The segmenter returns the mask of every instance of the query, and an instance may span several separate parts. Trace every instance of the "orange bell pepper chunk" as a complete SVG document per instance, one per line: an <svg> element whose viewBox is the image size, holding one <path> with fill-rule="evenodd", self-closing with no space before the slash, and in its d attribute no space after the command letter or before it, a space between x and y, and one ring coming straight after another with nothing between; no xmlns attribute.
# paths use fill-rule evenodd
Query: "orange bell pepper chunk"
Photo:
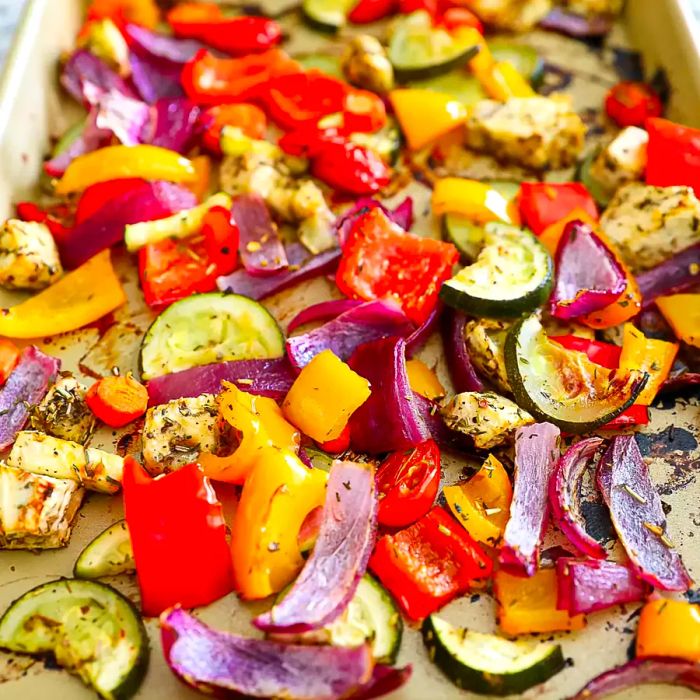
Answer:
<svg viewBox="0 0 700 700"><path fill-rule="evenodd" d="M465 122L467 115L467 110L464 104L448 95L425 89L398 89L390 92L389 96L397 118L411 150L418 150L430 144L443 135Z"/></svg>
<svg viewBox="0 0 700 700"><path fill-rule="evenodd" d="M670 657L676 659L683 659L692 663L700 662L700 606L688 602L669 599L658 599L646 603L641 612L637 633L636 646L636 654L638 658L653 657Z"/></svg>
<svg viewBox="0 0 700 700"><path fill-rule="evenodd" d="M0 387L4 384L11 373L20 360L21 353L18 347L10 340L6 338L0 338Z"/></svg>
<svg viewBox="0 0 700 700"><path fill-rule="evenodd" d="M429 368L424 362L419 359L415 358L406 362L406 366L409 384L412 390L428 399L433 400L446 396L446 391L434 371Z"/></svg>
<svg viewBox="0 0 700 700"><path fill-rule="evenodd" d="M203 155L192 157L191 162L195 172L195 178L190 182L184 184L195 196L200 203L204 201L210 193L212 164L210 157Z"/></svg>
<svg viewBox="0 0 700 700"><path fill-rule="evenodd" d="M512 494L512 487L510 479L501 462L494 455L489 455L478 472L467 481L454 485L444 487L443 492L450 508L456 518L473 538L485 544L493 546L500 540L508 520Z"/></svg>
<svg viewBox="0 0 700 700"><path fill-rule="evenodd" d="M142 178L148 180L164 180L187 183L197 179L197 174L190 160L171 150L151 145L142 145L132 146L116 145L102 148L75 158L70 164L56 185L55 192L62 195L84 190L91 185L111 180L127 178Z"/></svg>
<svg viewBox="0 0 700 700"><path fill-rule="evenodd" d="M490 185L481 181L454 177L448 177L436 180L432 196L432 208L435 215L450 213L460 214L472 220L476 223L482 224L492 221L502 221L510 224L509 203L503 195Z"/></svg>
<svg viewBox="0 0 700 700"><path fill-rule="evenodd" d="M267 447L258 451L257 460L245 482L232 526L232 555L236 589L243 599L260 599L279 592L297 576L303 565L298 538L301 527L310 511L324 504L327 473L319 469L309 469L290 451Z"/></svg>
<svg viewBox="0 0 700 700"><path fill-rule="evenodd" d="M657 298L656 305L679 339L695 347L700 347L700 294L678 294Z"/></svg>
<svg viewBox="0 0 700 700"><path fill-rule="evenodd" d="M670 373L674 361L679 348L679 344L648 338L631 323L626 323L623 330L623 342L619 365L622 368L645 372L650 376L647 382L634 403L648 406L652 403L659 389Z"/></svg>
<svg viewBox="0 0 700 700"><path fill-rule="evenodd" d="M126 302L126 295L112 266L109 250L105 250L92 258L76 269L68 273L55 283L27 300L8 309L0 315L0 335L15 338L33 338L51 336L80 328L97 320Z"/></svg>
<svg viewBox="0 0 700 700"><path fill-rule="evenodd" d="M500 629L509 636L529 633L544 633L582 629L585 625L585 618L583 614L572 616L566 610L557 610L557 576L556 569L539 569L533 577L525 578L511 575L501 570L494 575L494 592L498 605L497 617Z"/></svg>
<svg viewBox="0 0 700 700"><path fill-rule="evenodd" d="M225 389L219 397L219 408L222 416L240 435L239 445L230 456L219 456L208 453L200 453L199 462L206 475L214 480L237 484L242 484L248 476L256 463L261 450L268 447L296 452L299 446L300 436L295 427L286 421L279 406L273 399L244 392L229 382L223 382Z"/></svg>
<svg viewBox="0 0 700 700"><path fill-rule="evenodd" d="M282 409L285 417L305 434L320 443L331 441L340 437L347 424L350 417L369 397L371 393L369 382L353 370L330 350L325 350L313 358L302 370L287 394Z"/></svg>
<svg viewBox="0 0 700 700"><path fill-rule="evenodd" d="M160 11L155 0L92 0L87 10L87 19L89 20L109 18L119 24L131 23L140 25L151 29L155 28L160 20Z"/></svg>

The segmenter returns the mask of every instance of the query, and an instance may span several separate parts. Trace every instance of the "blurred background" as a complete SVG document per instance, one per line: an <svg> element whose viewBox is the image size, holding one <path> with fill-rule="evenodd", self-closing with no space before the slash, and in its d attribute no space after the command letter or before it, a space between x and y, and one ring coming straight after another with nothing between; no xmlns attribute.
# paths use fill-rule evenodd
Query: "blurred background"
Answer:
<svg viewBox="0 0 700 700"><path fill-rule="evenodd" d="M9 48L18 19L26 0L0 0L0 64L4 63L5 55Z"/></svg>

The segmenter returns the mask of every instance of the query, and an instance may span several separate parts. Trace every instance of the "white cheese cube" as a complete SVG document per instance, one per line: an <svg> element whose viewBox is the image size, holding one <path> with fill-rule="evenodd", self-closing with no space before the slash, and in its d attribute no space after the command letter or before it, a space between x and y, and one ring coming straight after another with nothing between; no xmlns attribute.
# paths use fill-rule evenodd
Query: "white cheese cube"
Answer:
<svg viewBox="0 0 700 700"><path fill-rule="evenodd" d="M0 463L0 549L47 549L65 546L70 538L73 520L82 501L84 490L74 481L33 474Z"/></svg>
<svg viewBox="0 0 700 700"><path fill-rule="evenodd" d="M196 460L200 452L216 453L221 446L225 428L224 421L220 418L216 397L211 394L203 394L197 397L178 399L149 409L146 415L142 437L145 466L153 474L173 471Z"/></svg>
<svg viewBox="0 0 700 700"><path fill-rule="evenodd" d="M641 180L646 167L647 155L648 133L643 129L632 126L624 129L604 148L600 152L590 167L590 175L612 194L621 186L629 182Z"/></svg>
<svg viewBox="0 0 700 700"><path fill-rule="evenodd" d="M523 98L512 98L503 103L491 100L483 100L476 103L466 122L465 144L476 151L488 153L501 161L515 163L538 171L548 168L557 169L569 166L575 162L584 145L585 127L580 117L573 111L570 98L556 95L551 97L538 96Z"/></svg>
<svg viewBox="0 0 700 700"><path fill-rule="evenodd" d="M56 281L62 275L62 268L56 244L49 230L44 224L36 222L27 222L11 219L6 221L0 232L0 285L12 289L42 289Z"/></svg>
<svg viewBox="0 0 700 700"><path fill-rule="evenodd" d="M496 28L518 32L526 31L533 28L550 10L552 6L552 0L472 0L469 6L486 23Z"/></svg>
<svg viewBox="0 0 700 700"><path fill-rule="evenodd" d="M634 273L652 268L683 249L700 241L700 202L689 187L657 187L634 182L619 188L601 218L600 225L603 232L615 245L623 260Z"/></svg>

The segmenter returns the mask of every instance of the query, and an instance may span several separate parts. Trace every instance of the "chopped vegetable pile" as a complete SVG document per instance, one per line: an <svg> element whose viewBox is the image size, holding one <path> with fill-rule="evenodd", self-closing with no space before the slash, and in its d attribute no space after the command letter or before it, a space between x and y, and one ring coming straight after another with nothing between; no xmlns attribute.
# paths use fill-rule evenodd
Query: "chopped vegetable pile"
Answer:
<svg viewBox="0 0 700 700"><path fill-rule="evenodd" d="M144 623L160 626L162 654L176 678L202 693L312 700L380 697L412 681L402 653L404 626L420 628L426 656L457 688L479 694L517 695L567 672L561 637L586 634L587 616L625 604L640 608L633 659L567 692L574 698L597 698L640 683L672 682L700 692L700 606L684 597L697 575L684 562L656 480L634 436L649 423L653 402L700 384L700 131L664 118L664 97L648 84L628 79L611 86L592 130L569 93L551 91L542 57L515 34L539 27L580 39L605 36L622 7L617 0L508 1L478 0L303 0L300 14L313 29L338 33L326 54L287 52L287 21L204 3L157 3L153 0L92 0L72 51L61 58L60 84L85 113L45 159L41 197L20 203L0 230L0 286L23 297L0 313L0 549L65 548L87 490L123 502L124 516L92 540L77 557L73 578L41 584L13 602L0 619L0 648L25 654L49 655L107 700L136 694L146 672L150 650ZM248 635L206 624L188 611L229 596L258 602ZM495 599L495 634L454 623L450 602L484 594ZM71 373L49 349L58 335L88 328L94 345ZM141 596L133 602L100 578L134 574ZM592 507L611 523L609 536L588 520ZM446 478L443 466L458 461L463 478ZM492 176L467 177L479 163Z"/></svg>

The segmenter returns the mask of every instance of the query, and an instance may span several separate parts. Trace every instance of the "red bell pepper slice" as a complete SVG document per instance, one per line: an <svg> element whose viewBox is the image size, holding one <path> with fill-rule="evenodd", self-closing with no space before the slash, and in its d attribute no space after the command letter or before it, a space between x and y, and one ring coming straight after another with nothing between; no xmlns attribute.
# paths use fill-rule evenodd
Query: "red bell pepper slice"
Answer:
<svg viewBox="0 0 700 700"><path fill-rule="evenodd" d="M474 579L488 578L492 571L492 563L478 543L442 508L437 505L413 525L394 534L387 534L379 539L369 563L369 568L396 599L404 613L412 620L419 621L442 607L458 595L466 591Z"/></svg>
<svg viewBox="0 0 700 700"><path fill-rule="evenodd" d="M540 235L547 227L563 219L577 208L584 211L594 220L598 220L598 211L595 201L583 184L576 182L557 183L535 182L522 182L520 188L518 199L520 214L523 221L536 235Z"/></svg>
<svg viewBox="0 0 700 700"><path fill-rule="evenodd" d="M244 134L253 139L263 139L265 135L267 126L267 120L264 112L257 106L245 103L215 105L202 112L199 119L204 131L202 138L204 146L213 153L219 155L221 154L220 141L221 133L224 126L232 126L240 128Z"/></svg>
<svg viewBox="0 0 700 700"><path fill-rule="evenodd" d="M453 267L459 259L459 253L452 244L418 236L404 231L390 221L380 208L373 208L357 219L346 240L336 276L336 284L347 297L363 299L367 301L378 299L393 299L414 322L420 325L427 319L437 304L439 290L443 282L450 278Z"/></svg>
<svg viewBox="0 0 700 700"><path fill-rule="evenodd" d="M130 535L141 596L143 614L152 617L177 604L187 608L209 604L233 590L232 565L222 508L209 482L198 465L191 464L158 479L152 479L134 458L127 457L124 464L123 487L125 516Z"/></svg>
<svg viewBox="0 0 700 700"><path fill-rule="evenodd" d="M635 126L642 127L648 117L659 117L663 112L663 105L661 99L649 85L642 82L622 81L611 88L606 95L604 104L607 115L621 127Z"/></svg>
<svg viewBox="0 0 700 700"><path fill-rule="evenodd" d="M230 274L237 266L238 230L231 222L229 210L214 206L204 217L201 235L186 240L166 240L144 246L139 252L139 274L146 304L150 307L159 310L191 294L212 291L216 288L216 278L221 275Z"/></svg>
<svg viewBox="0 0 700 700"><path fill-rule="evenodd" d="M348 16L349 21L356 24L360 24L369 23L383 19L393 13L396 5L396 0L360 0L351 11Z"/></svg>
<svg viewBox="0 0 700 700"><path fill-rule="evenodd" d="M389 184L391 177L391 170L377 154L372 150L345 140L332 139L324 142L316 155L312 160L311 171L313 175L332 187L347 193L357 195L363 195L372 194Z"/></svg>
<svg viewBox="0 0 700 700"><path fill-rule="evenodd" d="M382 128L387 122L386 106L382 99L376 94L368 90L350 89L346 92L343 104L343 125L344 133L364 132L372 133Z"/></svg>
<svg viewBox="0 0 700 700"><path fill-rule="evenodd" d="M262 90L272 78L299 73L303 68L280 49L274 48L264 52L239 58L217 58L203 48L186 63L181 74L181 83L189 98L194 102L201 105L213 105L234 102L247 102L261 96Z"/></svg>
<svg viewBox="0 0 700 700"><path fill-rule="evenodd" d="M17 217L23 221L42 223L46 225L54 238L59 242L66 239L70 235L71 228L67 226L59 219L32 202L21 202L16 205Z"/></svg>
<svg viewBox="0 0 700 700"><path fill-rule="evenodd" d="M659 118L649 118L645 124L649 137L647 152L646 181L649 185L662 186L688 186L693 188L696 193L700 193L700 129L692 128Z"/></svg>
<svg viewBox="0 0 700 700"><path fill-rule="evenodd" d="M584 352L590 361L609 369L618 369L622 348L613 344L588 339L572 335L567 336L550 336L550 339L570 350ZM649 417L647 407L635 403L611 421L600 428L602 430L612 430L639 425L643 425L649 423Z"/></svg>
<svg viewBox="0 0 700 700"><path fill-rule="evenodd" d="M613 344L593 340L573 335L566 336L550 336L550 340L553 340L567 349L585 353L590 361L600 365L609 369L618 369L622 348Z"/></svg>
<svg viewBox="0 0 700 700"><path fill-rule="evenodd" d="M320 118L329 114L342 111L348 89L347 85L342 81L327 75L317 70L313 69L306 72L272 79L264 91L263 100L270 118L283 128L291 129L310 124L315 124Z"/></svg>
<svg viewBox="0 0 700 700"><path fill-rule="evenodd" d="M197 39L212 47L233 55L242 55L266 51L280 42L282 37L281 26L275 21L266 17L254 16L225 16L218 4L210 3L183 3L172 9L166 17L176 36L183 38Z"/></svg>
<svg viewBox="0 0 700 700"><path fill-rule="evenodd" d="M470 27L476 29L479 33L483 35L484 31L483 25L479 18L470 10L465 7L451 7L446 9L439 21L448 31L453 31L463 27Z"/></svg>
<svg viewBox="0 0 700 700"><path fill-rule="evenodd" d="M86 188L78 201L75 218L76 225L82 223L105 206L110 201L118 198L124 194L142 186L145 181L139 178L122 178L124 179L111 180L94 184Z"/></svg>

